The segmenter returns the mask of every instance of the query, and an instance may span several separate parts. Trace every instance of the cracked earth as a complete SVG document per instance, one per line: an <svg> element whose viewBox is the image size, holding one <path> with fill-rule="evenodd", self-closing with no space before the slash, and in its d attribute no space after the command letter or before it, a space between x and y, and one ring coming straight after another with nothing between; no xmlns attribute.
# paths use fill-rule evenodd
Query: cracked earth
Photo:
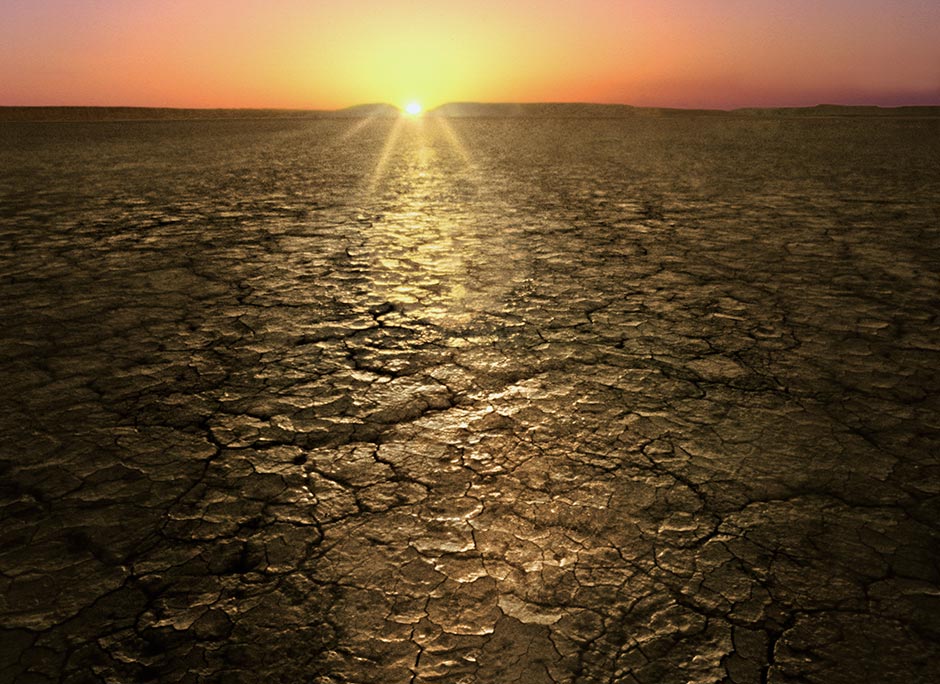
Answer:
<svg viewBox="0 0 940 684"><path fill-rule="evenodd" d="M0 421L0 682L620 683L629 684L933 682L940 680L940 239L940 137L936 120L675 119L483 120L12 124L0 130L0 365L3 381Z"/></svg>

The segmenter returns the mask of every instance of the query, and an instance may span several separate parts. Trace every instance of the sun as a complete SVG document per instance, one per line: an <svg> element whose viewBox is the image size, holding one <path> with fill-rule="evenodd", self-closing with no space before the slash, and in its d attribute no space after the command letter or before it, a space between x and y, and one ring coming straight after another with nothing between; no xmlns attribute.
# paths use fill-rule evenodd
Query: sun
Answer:
<svg viewBox="0 0 940 684"><path fill-rule="evenodd" d="M423 110L422 105L416 101L412 101L407 104L405 108L405 113L411 116L417 116L421 114Z"/></svg>

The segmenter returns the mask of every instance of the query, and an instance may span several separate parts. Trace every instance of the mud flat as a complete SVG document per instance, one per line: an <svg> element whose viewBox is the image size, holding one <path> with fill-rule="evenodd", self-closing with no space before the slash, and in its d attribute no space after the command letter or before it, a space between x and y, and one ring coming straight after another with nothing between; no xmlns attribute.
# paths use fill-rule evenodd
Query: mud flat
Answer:
<svg viewBox="0 0 940 684"><path fill-rule="evenodd" d="M0 676L3 682L612 682L633 683L936 682L940 676L940 307L940 138L937 120L911 118L643 117L612 119L437 119L4 124L0 129Z"/></svg>

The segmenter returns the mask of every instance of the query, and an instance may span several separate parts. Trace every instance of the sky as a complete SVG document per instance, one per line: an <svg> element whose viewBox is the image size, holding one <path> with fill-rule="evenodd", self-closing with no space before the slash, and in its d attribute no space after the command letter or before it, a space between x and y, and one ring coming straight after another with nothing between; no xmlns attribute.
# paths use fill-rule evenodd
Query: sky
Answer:
<svg viewBox="0 0 940 684"><path fill-rule="evenodd" d="M940 103L940 2L933 0L445 0L0 0L0 105L72 105L329 109L384 101L401 107L415 100L428 108L451 101L592 102L685 107L799 106L823 103L896 105Z"/></svg>

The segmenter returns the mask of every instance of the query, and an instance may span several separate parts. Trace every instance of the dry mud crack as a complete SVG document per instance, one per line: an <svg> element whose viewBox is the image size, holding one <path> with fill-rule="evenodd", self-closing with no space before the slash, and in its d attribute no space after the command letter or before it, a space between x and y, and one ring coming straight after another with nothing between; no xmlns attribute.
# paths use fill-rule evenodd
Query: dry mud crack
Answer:
<svg viewBox="0 0 940 684"><path fill-rule="evenodd" d="M374 122L351 130L341 121L10 125L0 148L0 366L3 378L0 455L0 682L620 683L629 684L935 682L940 678L940 381L940 167L936 120L689 120Z"/></svg>

